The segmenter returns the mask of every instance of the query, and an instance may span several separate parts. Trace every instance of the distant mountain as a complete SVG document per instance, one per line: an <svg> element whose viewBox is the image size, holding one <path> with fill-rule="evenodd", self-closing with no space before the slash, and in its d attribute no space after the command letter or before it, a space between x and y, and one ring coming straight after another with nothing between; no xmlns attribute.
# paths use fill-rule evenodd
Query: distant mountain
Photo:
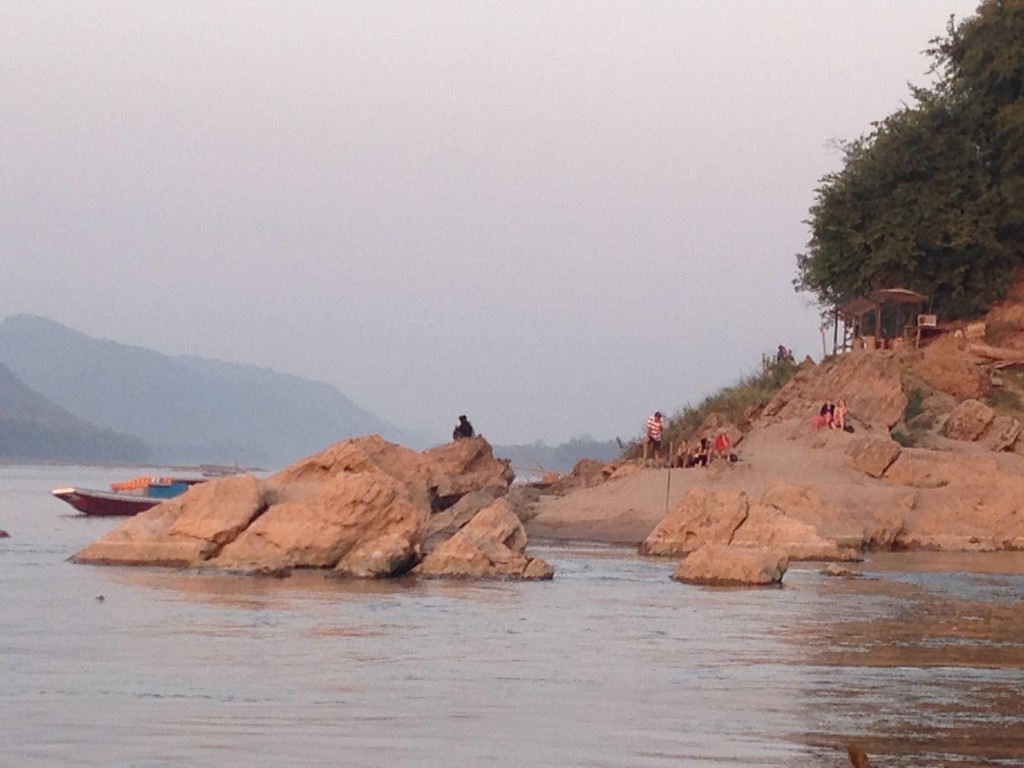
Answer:
<svg viewBox="0 0 1024 768"><path fill-rule="evenodd" d="M545 472L568 472L581 460L585 458L606 462L613 460L623 453L624 447L615 440L597 442L587 435L555 446L549 446L542 442L525 445L493 445L494 456L511 460L512 466L518 477L539 476Z"/></svg>
<svg viewBox="0 0 1024 768"><path fill-rule="evenodd" d="M147 349L93 338L49 320L31 315L17 315L0 322L0 363L6 364L22 381L51 402L93 424L138 437L150 447L153 461L172 463L238 463L271 467L281 466L346 437L376 432L393 441L404 442L401 430L355 405L333 386L251 365L228 363L187 356L172 357Z"/></svg>
<svg viewBox="0 0 1024 768"><path fill-rule="evenodd" d="M29 461L46 460L135 463L148 461L150 451L141 439L98 428L55 405L21 381L7 366L0 364L0 458Z"/></svg>

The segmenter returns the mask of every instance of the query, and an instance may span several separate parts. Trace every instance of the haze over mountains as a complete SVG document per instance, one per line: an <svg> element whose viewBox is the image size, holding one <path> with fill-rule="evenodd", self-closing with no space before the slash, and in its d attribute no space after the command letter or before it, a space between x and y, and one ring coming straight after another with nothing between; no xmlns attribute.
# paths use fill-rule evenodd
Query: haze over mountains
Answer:
<svg viewBox="0 0 1024 768"><path fill-rule="evenodd" d="M0 457L19 460L37 460L138 462L148 459L149 451L143 441L137 438L98 428L55 405L26 385L6 365L0 364Z"/></svg>
<svg viewBox="0 0 1024 768"><path fill-rule="evenodd" d="M14 315L0 322L0 459L170 464L219 463L276 468L315 452L340 439L373 433L416 449L447 440L399 427L357 406L333 386L261 367L186 356L168 356L149 349L94 338L38 316ZM585 437L552 448L541 443L524 446L494 446L495 455L510 458L518 472L565 471L581 458L610 459L620 452L616 441L598 442Z"/></svg>
<svg viewBox="0 0 1024 768"><path fill-rule="evenodd" d="M46 319L28 315L17 315L0 322L0 361L26 385L54 405L92 425L136 437L145 448L139 458L159 463L224 463L276 467L316 451L343 437L377 432L388 440L408 443L409 439L401 430L355 405L333 386L255 366L227 363L186 356L168 356L151 350L93 338Z"/></svg>

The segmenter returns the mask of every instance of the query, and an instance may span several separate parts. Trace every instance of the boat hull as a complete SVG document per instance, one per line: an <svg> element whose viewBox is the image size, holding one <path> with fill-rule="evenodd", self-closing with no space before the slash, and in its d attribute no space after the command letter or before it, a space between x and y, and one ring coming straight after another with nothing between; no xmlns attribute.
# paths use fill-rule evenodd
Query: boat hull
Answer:
<svg viewBox="0 0 1024 768"><path fill-rule="evenodd" d="M148 496L74 488L63 488L52 491L54 496L64 501L83 514L91 516L131 516L151 508L167 499Z"/></svg>

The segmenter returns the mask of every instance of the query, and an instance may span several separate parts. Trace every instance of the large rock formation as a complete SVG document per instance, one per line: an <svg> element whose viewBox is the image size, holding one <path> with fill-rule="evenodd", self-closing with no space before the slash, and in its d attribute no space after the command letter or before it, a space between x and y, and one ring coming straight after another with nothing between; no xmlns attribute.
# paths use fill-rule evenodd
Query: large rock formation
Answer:
<svg viewBox="0 0 1024 768"><path fill-rule="evenodd" d="M957 399L982 399L989 396L993 389L990 375L966 355L962 353L960 340L951 336L944 336L925 347L911 368L912 372L928 385L938 391L950 395Z"/></svg>
<svg viewBox="0 0 1024 768"><path fill-rule="evenodd" d="M983 551L1024 548L1024 475L1021 457L1014 455L989 453L972 456L944 451L906 449L886 472L883 480L895 486L915 490L910 503L901 511L904 525L893 543L896 548Z"/></svg>
<svg viewBox="0 0 1024 768"><path fill-rule="evenodd" d="M437 578L512 578L530 580L545 580L553 577L553 568L542 560L526 556L527 533L507 499L498 499L475 515L468 523L430 553L414 570L415 575Z"/></svg>
<svg viewBox="0 0 1024 768"><path fill-rule="evenodd" d="M1005 451L1014 450L1019 441L1021 430L1021 425L1017 418L1009 416L997 415L982 435L980 441L989 449L995 451Z"/></svg>
<svg viewBox="0 0 1024 768"><path fill-rule="evenodd" d="M424 539L424 553L431 551L439 544L447 540L456 532L468 523L482 510L488 506L494 501L494 497L486 491L481 490L469 493L461 497L458 502L446 509L431 515L427 524L427 529Z"/></svg>
<svg viewBox="0 0 1024 768"><path fill-rule="evenodd" d="M976 442L994 451L1010 450L1019 437L1021 429L1020 422L1014 417L997 414L993 408L977 400L968 399L959 403L946 417L941 428L941 434L955 440Z"/></svg>
<svg viewBox="0 0 1024 768"><path fill-rule="evenodd" d="M264 568L340 568L383 577L407 569L417 560L418 546L427 522L427 511L411 502L401 483L379 470L336 474L317 484L277 487L277 501L221 549L214 562L218 567L237 570ZM403 554L395 562L375 560L385 571L372 574L373 566L359 560L382 546L384 539L393 543L387 549L394 549L396 542L402 542L397 551Z"/></svg>
<svg viewBox="0 0 1024 768"><path fill-rule="evenodd" d="M983 401L995 392L992 375L975 354L979 346L970 344L965 336L945 335L921 350L914 349L859 351L834 357L817 366L803 366L793 379L775 395L762 412L762 424L790 420L809 420L824 401L846 400L848 408L848 421L870 429L889 430L896 426L905 443L919 442L935 435L978 444L994 451L1014 450L1021 431L1020 420L1011 415L1000 415ZM863 457L870 466L884 459L885 450L876 450L873 456ZM877 477L878 469L866 466L863 470ZM990 354L999 354L999 349L987 348ZM1024 356L1014 352L1022 363Z"/></svg>
<svg viewBox="0 0 1024 768"><path fill-rule="evenodd" d="M890 428L900 421L908 402L903 389L903 376L908 353L883 351L865 352L861 351L836 357L816 366L803 367L772 399L762 412L762 418L774 421L797 419L809 422L824 401L846 400L850 420Z"/></svg>
<svg viewBox="0 0 1024 768"><path fill-rule="evenodd" d="M368 471L379 471L391 476L406 486L411 500L432 513L447 508L470 491L483 490L495 497L505 494L514 477L509 461L494 459L490 445L482 438L454 441L420 453L384 440L375 435L362 438L338 442L319 453L296 462L270 478L271 483L290 486L310 482L320 482L338 474Z"/></svg>
<svg viewBox="0 0 1024 768"><path fill-rule="evenodd" d="M824 537L815 526L788 514L781 508L768 504L760 503L751 505L746 520L734 533L729 543L733 547L761 548L767 546L784 553L790 560L855 560L858 556L855 549L842 547L834 540Z"/></svg>
<svg viewBox="0 0 1024 768"><path fill-rule="evenodd" d="M640 553L645 555L664 556L684 555L708 544L726 544L730 542L735 532L747 518L749 506L747 495L742 492L710 492L700 488L691 491L681 500L673 512L664 519L640 545Z"/></svg>
<svg viewBox="0 0 1024 768"><path fill-rule="evenodd" d="M403 574L420 562L428 533L453 532L471 521L497 497L506 495L513 476L507 461L495 459L483 438L464 440L419 453L371 436L340 442L294 464L264 481L248 475L211 480L128 520L72 557L75 562L87 563L205 567L254 572L279 572L294 568L330 569L338 576L374 578ZM500 558L487 568L464 552L468 566L455 551L444 561L454 575L467 575L536 578L551 567L537 560L517 572L511 567L512 557ZM473 529L478 549L509 547L508 533L486 519ZM450 516L443 525L431 525L432 518L450 507L457 511L463 498L462 516ZM522 559L526 540L524 530L512 548Z"/></svg>
<svg viewBox="0 0 1024 768"><path fill-rule="evenodd" d="M901 453L901 446L893 440L887 438L883 439L865 438L856 441L850 448L848 452L853 460L853 468L863 472L874 478L880 478Z"/></svg>
<svg viewBox="0 0 1024 768"><path fill-rule="evenodd" d="M551 482L542 484L549 493L556 494L563 494L579 488L591 487L604 481L613 472L610 470L606 472L606 465L593 459L581 459L569 473L559 475Z"/></svg>
<svg viewBox="0 0 1024 768"><path fill-rule="evenodd" d="M641 554L667 556L685 555L707 546L728 545L755 549L770 546L794 560L848 560L857 558L857 550L840 546L836 539L824 536L814 524L801 519L801 513L815 519L827 518L821 511L824 505L805 490L777 484L769 488L759 501L752 504L746 493L731 491L709 492L702 488L694 488L683 497L673 512L660 522L640 546ZM820 509L809 515L805 508L807 504L816 504Z"/></svg>
<svg viewBox="0 0 1024 768"><path fill-rule="evenodd" d="M952 439L967 441L975 441L983 434L995 418L996 414L994 410L985 404L974 399L968 399L959 403L947 417L942 428L942 434Z"/></svg>
<svg viewBox="0 0 1024 768"><path fill-rule="evenodd" d="M72 557L73 561L88 563L190 567L206 562L215 557L223 545L231 541L266 509L272 497L264 483L250 475L227 477L196 485L183 495L159 504L148 510L128 519L100 539L89 545Z"/></svg>

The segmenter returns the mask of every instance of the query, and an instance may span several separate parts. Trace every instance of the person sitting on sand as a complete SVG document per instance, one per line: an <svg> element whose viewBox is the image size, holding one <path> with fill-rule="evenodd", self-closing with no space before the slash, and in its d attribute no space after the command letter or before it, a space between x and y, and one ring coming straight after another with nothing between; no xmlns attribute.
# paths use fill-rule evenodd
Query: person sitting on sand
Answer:
<svg viewBox="0 0 1024 768"><path fill-rule="evenodd" d="M459 440L465 438L470 438L474 437L475 433L473 426L468 420L466 415L460 415L458 424L454 428L452 436L452 440Z"/></svg>

